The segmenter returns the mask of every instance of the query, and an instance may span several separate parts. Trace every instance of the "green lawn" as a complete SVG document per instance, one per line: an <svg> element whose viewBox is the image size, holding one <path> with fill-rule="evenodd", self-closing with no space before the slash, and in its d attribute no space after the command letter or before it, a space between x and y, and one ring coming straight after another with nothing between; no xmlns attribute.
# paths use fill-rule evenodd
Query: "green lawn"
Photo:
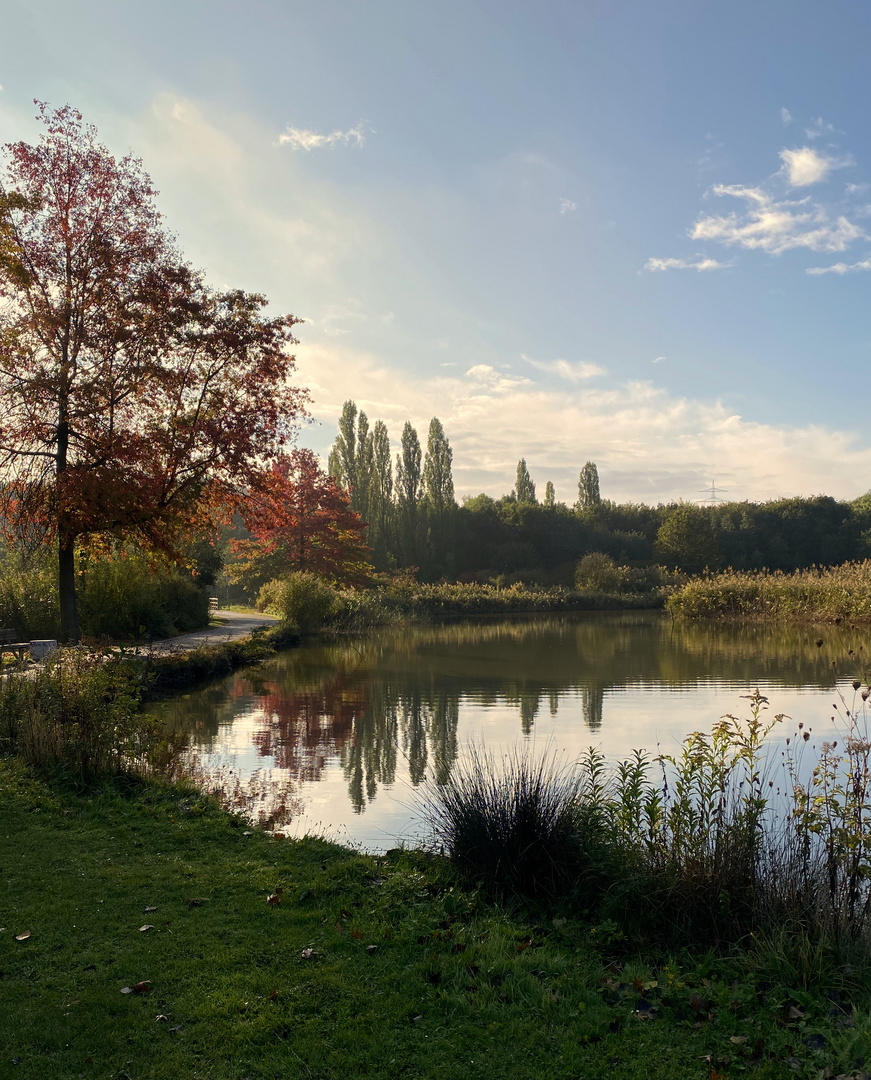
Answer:
<svg viewBox="0 0 871 1080"><path fill-rule="evenodd" d="M73 790L68 783L48 786L8 759L0 768L0 1076L34 1080L58 1078L249 1078L431 1077L436 1078L613 1078L820 1077L850 1071L864 1051L868 1010L849 1016L849 1005L754 980L739 959L631 958L608 925L592 929L566 912L525 916L496 909L459 887L444 864L409 853L373 859L318 840L284 841L252 830L195 793L154 783Z"/></svg>

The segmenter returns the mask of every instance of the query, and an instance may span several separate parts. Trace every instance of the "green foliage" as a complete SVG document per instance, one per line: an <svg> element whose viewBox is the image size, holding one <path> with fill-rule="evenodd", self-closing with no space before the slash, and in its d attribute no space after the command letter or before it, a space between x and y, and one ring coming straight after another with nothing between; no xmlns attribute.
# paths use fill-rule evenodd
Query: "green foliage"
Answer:
<svg viewBox="0 0 871 1080"><path fill-rule="evenodd" d="M0 564L0 627L16 629L22 640L30 640L36 638L57 638L60 631L60 616L56 568L45 559L21 563L9 557Z"/></svg>
<svg viewBox="0 0 871 1080"><path fill-rule="evenodd" d="M143 687L141 667L125 658L74 648L56 652L34 672L12 672L0 681L0 749L42 769L56 765L86 776L112 772L126 772L146 768L160 743L160 724L140 711L139 705Z"/></svg>
<svg viewBox="0 0 871 1080"><path fill-rule="evenodd" d="M812 568L791 573L728 570L691 579L668 597L667 605L673 613L692 618L714 618L783 619L822 622L871 622L871 560L829 568Z"/></svg>
<svg viewBox="0 0 871 1080"><path fill-rule="evenodd" d="M324 580L309 572L299 571L268 583L261 589L258 599L258 610L278 615L286 626L300 633L309 633L327 627L338 612L340 599L337 591Z"/></svg>
<svg viewBox="0 0 871 1080"><path fill-rule="evenodd" d="M536 492L535 485L531 478L525 459L520 459L517 466L514 494L515 499L518 504L536 504Z"/></svg>
<svg viewBox="0 0 871 1080"><path fill-rule="evenodd" d="M685 503L680 503L670 511L657 532L656 547L658 554L669 566L678 567L690 572L699 572L707 568L714 568L718 565L719 555L716 533L708 510Z"/></svg>
<svg viewBox="0 0 871 1080"><path fill-rule="evenodd" d="M578 564L575 574L575 583L579 591L625 594L654 592L662 586L664 579L662 571L658 566L638 567L620 566L609 556L601 552L592 552L582 557Z"/></svg>
<svg viewBox="0 0 871 1080"><path fill-rule="evenodd" d="M109 559L88 560L84 565L78 590L80 619L84 634L90 638L116 640L167 637L208 625L208 595L190 576L170 567L150 564L142 557L119 552Z"/></svg>
<svg viewBox="0 0 871 1080"><path fill-rule="evenodd" d="M580 471L578 486L578 507L585 508L596 506L601 503L601 499L597 466L594 462L588 461Z"/></svg>

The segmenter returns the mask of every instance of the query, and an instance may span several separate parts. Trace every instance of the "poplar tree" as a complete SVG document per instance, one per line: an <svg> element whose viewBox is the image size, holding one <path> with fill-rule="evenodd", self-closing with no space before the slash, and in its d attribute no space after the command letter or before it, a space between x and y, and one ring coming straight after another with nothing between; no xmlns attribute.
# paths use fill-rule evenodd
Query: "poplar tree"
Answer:
<svg viewBox="0 0 871 1080"><path fill-rule="evenodd" d="M536 504L536 496L535 485L530 476L525 459L520 459L517 466L515 490L515 496L517 504Z"/></svg>
<svg viewBox="0 0 871 1080"><path fill-rule="evenodd" d="M354 401L349 399L344 404L338 423L338 435L329 456L328 463L329 472L343 485L352 492L357 486L356 464L357 460L357 438L356 427L357 407Z"/></svg>
<svg viewBox="0 0 871 1080"><path fill-rule="evenodd" d="M423 481L421 464L422 458L421 447L417 433L409 421L406 420L401 437L401 452L396 459L396 484L403 546L407 561L412 562L417 556L418 509L423 490Z"/></svg>
<svg viewBox="0 0 871 1080"><path fill-rule="evenodd" d="M583 508L595 506L601 503L598 472L596 464L589 460L580 471L578 486L578 507Z"/></svg>
<svg viewBox="0 0 871 1080"><path fill-rule="evenodd" d="M452 471L452 451L439 418L433 417L430 423L428 437L426 456L424 461L423 478L424 496L431 512L437 514L442 514L455 505Z"/></svg>
<svg viewBox="0 0 871 1080"><path fill-rule="evenodd" d="M555 508L555 491L554 486L550 480L546 484L544 500L544 506L550 509Z"/></svg>
<svg viewBox="0 0 871 1080"><path fill-rule="evenodd" d="M370 528L369 541L375 553L376 565L381 565L385 560L390 543L393 489L393 478L388 431L383 421L379 420L374 425L371 438L372 446L372 470L369 488L370 518Z"/></svg>

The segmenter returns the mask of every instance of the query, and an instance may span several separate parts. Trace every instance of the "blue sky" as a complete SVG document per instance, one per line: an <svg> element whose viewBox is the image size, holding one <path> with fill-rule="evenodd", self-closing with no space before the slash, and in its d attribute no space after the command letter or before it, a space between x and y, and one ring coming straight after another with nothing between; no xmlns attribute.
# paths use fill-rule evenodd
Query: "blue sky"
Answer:
<svg viewBox="0 0 871 1080"><path fill-rule="evenodd" d="M424 437L430 416L440 416L453 446L457 494L508 492L521 455L541 490L550 478L560 499L573 502L579 468L595 459L605 497L649 501L698 497L713 478L736 499L822 493L851 498L871 487L871 438L863 406L871 396L871 335L866 298L871 277L871 139L869 133L871 11L865 3L550 2L369 0L240 3L182 2L142 4L5 0L0 68L0 139L38 138L32 98L78 106L113 151L139 153L161 192L160 205L185 254L216 284L266 292L274 309L300 315L299 378L313 391L315 423L299 439L324 453L345 397L386 422L395 442L407 417Z"/></svg>

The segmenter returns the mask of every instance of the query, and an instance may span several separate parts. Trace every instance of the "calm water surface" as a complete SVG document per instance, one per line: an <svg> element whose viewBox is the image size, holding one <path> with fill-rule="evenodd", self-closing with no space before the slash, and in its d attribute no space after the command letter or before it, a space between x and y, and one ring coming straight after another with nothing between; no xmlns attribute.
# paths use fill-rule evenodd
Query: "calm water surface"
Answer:
<svg viewBox="0 0 871 1080"><path fill-rule="evenodd" d="M834 705L853 704L852 678L866 676L864 657L871 649L871 633L801 627L708 626L677 623L657 612L624 614L585 613L387 631L287 651L268 663L163 704L174 727L189 733L188 767L238 806L289 834L316 829L335 839L381 850L418 835L416 804L421 781L428 775L444 778L472 741L499 752L526 742L536 751L554 750L570 761L592 745L616 760L635 748L672 753L689 732L708 729L723 714L747 715L745 695L757 687L770 699L772 713L788 713L780 738L792 733L799 720L822 736L830 731Z"/></svg>

